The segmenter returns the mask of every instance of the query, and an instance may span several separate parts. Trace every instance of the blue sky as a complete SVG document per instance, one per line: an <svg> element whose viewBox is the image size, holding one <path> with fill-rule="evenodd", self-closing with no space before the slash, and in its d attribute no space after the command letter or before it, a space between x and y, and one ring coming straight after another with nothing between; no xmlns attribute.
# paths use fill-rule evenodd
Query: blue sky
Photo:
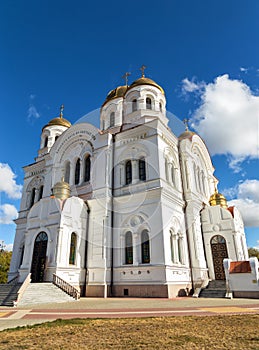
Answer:
<svg viewBox="0 0 259 350"><path fill-rule="evenodd" d="M167 100L167 109L180 119L188 117L193 128L203 137L212 155L216 170L215 174L220 181L219 190L225 194L230 203L238 206L245 218L248 246L259 246L259 202L258 155L259 65L258 61L259 51L259 2L255 0L247 1L163 0L159 2L151 0L131 1L53 1L9 0L0 4L0 112L1 118L0 141L0 196L0 241L11 244L14 238L15 226L9 223L19 205L19 194L23 179L22 166L32 163L39 147L41 129L49 120L58 115L61 103L65 105L64 116L73 123L89 112L101 106L108 92L115 87L123 84L122 75L127 71L132 73L130 82L140 76L139 67L143 64L147 65L146 75L160 84L165 89ZM172 119L170 125L174 131L174 124Z"/></svg>

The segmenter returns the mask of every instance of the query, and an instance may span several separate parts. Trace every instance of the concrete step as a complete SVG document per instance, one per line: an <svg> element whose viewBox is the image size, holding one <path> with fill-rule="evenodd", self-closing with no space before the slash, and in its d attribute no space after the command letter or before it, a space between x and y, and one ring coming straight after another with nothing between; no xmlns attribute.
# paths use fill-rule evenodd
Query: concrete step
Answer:
<svg viewBox="0 0 259 350"><path fill-rule="evenodd" d="M24 293L21 299L18 304L18 306L34 305L39 304L51 303L55 303L70 302L75 301L75 299L71 297L52 283L30 283Z"/></svg>
<svg viewBox="0 0 259 350"><path fill-rule="evenodd" d="M225 281L217 280L212 280L214 281L210 281L206 288L203 288L200 293L199 296L199 297L204 298L225 298L226 292L226 283Z"/></svg>
<svg viewBox="0 0 259 350"><path fill-rule="evenodd" d="M13 306L13 302L17 300L17 293L21 286L20 282L16 284L0 284L0 305L3 306Z"/></svg>

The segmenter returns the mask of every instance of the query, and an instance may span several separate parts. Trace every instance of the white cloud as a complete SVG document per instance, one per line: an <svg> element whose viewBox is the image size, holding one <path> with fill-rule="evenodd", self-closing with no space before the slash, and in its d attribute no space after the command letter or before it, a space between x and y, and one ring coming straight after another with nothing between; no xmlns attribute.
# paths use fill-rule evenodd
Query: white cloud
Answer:
<svg viewBox="0 0 259 350"><path fill-rule="evenodd" d="M226 74L216 78L213 83L206 84L200 92L201 105L195 112L192 121L192 126L205 141L212 155L219 154L223 154L228 156L229 166L236 171L240 171L240 164L249 158L254 159L259 157L259 96L254 95L246 84L239 80L233 80Z"/></svg>
<svg viewBox="0 0 259 350"><path fill-rule="evenodd" d="M2 204L4 205L0 205L0 224L13 224L13 220L17 218L18 217L18 213L16 208L15 207L15 206L8 204Z"/></svg>
<svg viewBox="0 0 259 350"><path fill-rule="evenodd" d="M13 244L8 244L5 246L5 250L8 251L13 251Z"/></svg>
<svg viewBox="0 0 259 350"><path fill-rule="evenodd" d="M40 114L38 112L36 108L33 104L30 104L29 108L27 112L27 119L30 120L36 119L40 118Z"/></svg>
<svg viewBox="0 0 259 350"><path fill-rule="evenodd" d="M187 78L186 78L182 80L182 90L183 94L189 93L192 92L199 91L204 85L204 83L203 82L197 83L194 82L194 78L193 77L191 81Z"/></svg>
<svg viewBox="0 0 259 350"><path fill-rule="evenodd" d="M229 189L224 191L223 190L224 194L230 193L233 195L236 191L236 198L233 199L227 202L229 206L236 206L241 213L244 221L245 226L255 227L259 227L259 180L246 180L233 189Z"/></svg>
<svg viewBox="0 0 259 350"><path fill-rule="evenodd" d="M16 176L11 169L8 164L0 163L0 192L5 192L8 196L10 198L17 199L21 198L21 192L22 186L17 184L15 180Z"/></svg>

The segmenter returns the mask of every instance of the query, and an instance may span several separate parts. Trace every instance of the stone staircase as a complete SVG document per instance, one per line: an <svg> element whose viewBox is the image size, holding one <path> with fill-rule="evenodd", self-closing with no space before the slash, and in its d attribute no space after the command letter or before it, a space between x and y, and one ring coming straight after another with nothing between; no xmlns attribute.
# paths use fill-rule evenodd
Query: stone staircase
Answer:
<svg viewBox="0 0 259 350"><path fill-rule="evenodd" d="M18 307L22 306L42 304L49 303L58 303L75 301L75 299L71 297L59 288L53 284L51 283L30 283L24 292L19 302L18 303Z"/></svg>
<svg viewBox="0 0 259 350"><path fill-rule="evenodd" d="M0 284L0 306L9 306L13 307L14 305L14 301L18 300L17 299L17 295L19 288L20 290L21 284L19 283L15 284Z"/></svg>
<svg viewBox="0 0 259 350"><path fill-rule="evenodd" d="M203 288L200 293L199 296L199 298L225 298L226 294L226 281L224 280L213 280L211 281L210 281L206 288Z"/></svg>

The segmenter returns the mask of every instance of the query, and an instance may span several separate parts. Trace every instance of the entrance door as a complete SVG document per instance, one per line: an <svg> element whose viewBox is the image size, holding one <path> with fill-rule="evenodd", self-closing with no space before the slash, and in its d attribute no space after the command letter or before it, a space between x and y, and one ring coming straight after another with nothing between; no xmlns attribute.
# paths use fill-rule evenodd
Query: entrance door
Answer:
<svg viewBox="0 0 259 350"><path fill-rule="evenodd" d="M226 242L224 238L225 237L219 236L221 235L217 235L211 238L211 248L213 260L214 268L215 279L218 280L225 280L225 274L223 264L223 260L228 257Z"/></svg>
<svg viewBox="0 0 259 350"><path fill-rule="evenodd" d="M32 282L43 282L44 278L44 274L46 259L46 253L47 249L48 237L46 233L44 232L40 232L37 236L35 240L34 247L32 262L31 271L31 278Z"/></svg>

